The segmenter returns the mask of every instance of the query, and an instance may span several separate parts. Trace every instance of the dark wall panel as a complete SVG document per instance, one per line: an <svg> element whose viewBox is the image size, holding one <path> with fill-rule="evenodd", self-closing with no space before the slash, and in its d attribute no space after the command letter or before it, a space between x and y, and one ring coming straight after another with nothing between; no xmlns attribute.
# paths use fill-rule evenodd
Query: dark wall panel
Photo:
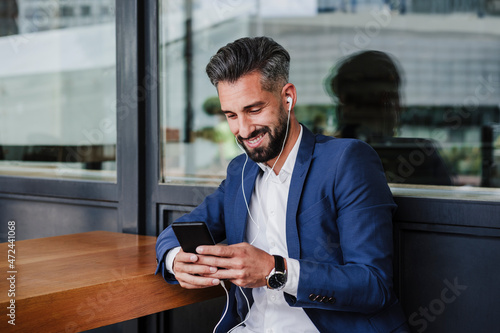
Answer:
<svg viewBox="0 0 500 333"><path fill-rule="evenodd" d="M7 242L7 221L16 221L16 240L20 240L53 236L98 230L114 231L121 232L121 227L118 220L118 215L116 204L81 200L57 199L23 196L0 196L0 225L2 225L0 236L0 242Z"/></svg>
<svg viewBox="0 0 500 333"><path fill-rule="evenodd" d="M398 280L401 300L412 332L493 332L497 330L497 319L494 314L500 313L500 284L500 268L498 264L500 257L500 229L481 228L413 223L396 224L396 235L399 245L396 252L399 259Z"/></svg>

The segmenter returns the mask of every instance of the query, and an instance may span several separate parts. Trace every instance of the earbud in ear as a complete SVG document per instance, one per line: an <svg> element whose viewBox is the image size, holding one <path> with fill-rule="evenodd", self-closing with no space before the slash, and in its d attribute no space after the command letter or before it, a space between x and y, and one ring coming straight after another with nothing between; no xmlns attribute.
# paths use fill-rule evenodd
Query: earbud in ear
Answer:
<svg viewBox="0 0 500 333"><path fill-rule="evenodd" d="M288 112L290 113L292 105L292 97L288 96L287 98L287 102L289 105Z"/></svg>

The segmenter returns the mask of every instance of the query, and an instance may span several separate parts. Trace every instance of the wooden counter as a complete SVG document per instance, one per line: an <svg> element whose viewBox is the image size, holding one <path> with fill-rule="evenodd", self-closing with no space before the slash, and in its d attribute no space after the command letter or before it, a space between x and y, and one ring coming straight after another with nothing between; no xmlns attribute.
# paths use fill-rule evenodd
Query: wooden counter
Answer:
<svg viewBox="0 0 500 333"><path fill-rule="evenodd" d="M155 276L155 249L156 237L125 234L101 231L91 232L15 242L15 273L7 273L11 270L7 257L9 243L0 243L0 250L4 258L0 263L0 270L3 277L0 281L0 306L1 310L0 332L79 332L139 317L209 299L223 294L222 288L217 287L201 290L186 290L177 285L168 285L160 275ZM12 319L8 316L11 299L15 299L15 326L7 322ZM10 281L9 276L15 276L15 297L9 297Z"/></svg>

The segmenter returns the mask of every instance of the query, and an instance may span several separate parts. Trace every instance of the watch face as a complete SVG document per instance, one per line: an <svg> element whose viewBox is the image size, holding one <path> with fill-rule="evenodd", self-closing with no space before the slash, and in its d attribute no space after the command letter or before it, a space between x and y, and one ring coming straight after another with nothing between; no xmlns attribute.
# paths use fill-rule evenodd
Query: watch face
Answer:
<svg viewBox="0 0 500 333"><path fill-rule="evenodd" d="M285 285L286 283L287 278L285 274L281 272L276 272L276 273L269 277L269 281L268 282L271 289L279 289Z"/></svg>

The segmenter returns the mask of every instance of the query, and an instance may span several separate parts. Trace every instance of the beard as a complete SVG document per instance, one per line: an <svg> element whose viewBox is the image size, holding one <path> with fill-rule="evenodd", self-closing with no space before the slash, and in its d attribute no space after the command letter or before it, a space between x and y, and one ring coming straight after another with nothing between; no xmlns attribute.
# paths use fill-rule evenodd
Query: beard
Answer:
<svg viewBox="0 0 500 333"><path fill-rule="evenodd" d="M278 156L282 150L283 144L286 138L286 135L288 119L286 111L282 106L280 112L279 122L274 131L272 131L269 126L265 126L256 130L249 135L249 138L255 137L267 133L269 136L269 145L257 147L250 150L243 142L243 138L240 136L237 137L238 141L242 146L250 159L257 163L264 163Z"/></svg>

